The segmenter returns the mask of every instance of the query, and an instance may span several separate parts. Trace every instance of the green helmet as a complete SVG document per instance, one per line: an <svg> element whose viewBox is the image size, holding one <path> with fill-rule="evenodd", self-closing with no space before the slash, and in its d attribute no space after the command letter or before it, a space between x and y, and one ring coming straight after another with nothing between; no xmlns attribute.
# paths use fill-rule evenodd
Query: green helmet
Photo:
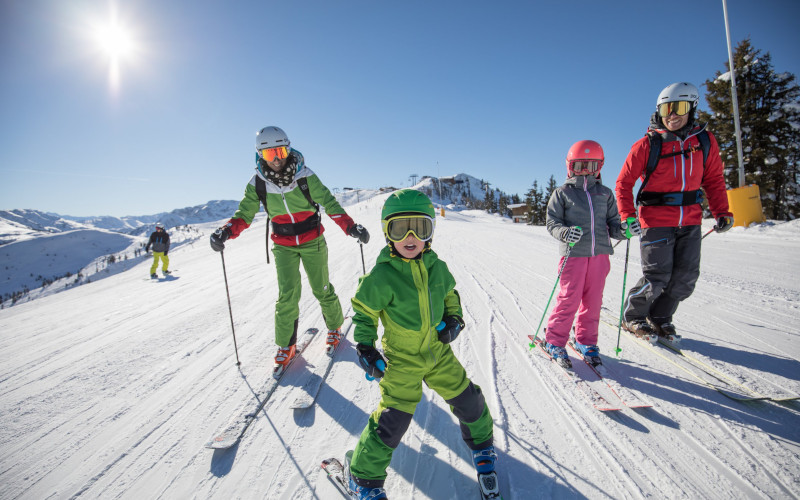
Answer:
<svg viewBox="0 0 800 500"><path fill-rule="evenodd" d="M392 193L387 199L383 207L381 216L383 221L394 215L405 213L419 213L435 219L435 209L429 197L422 192L412 189L402 189Z"/></svg>

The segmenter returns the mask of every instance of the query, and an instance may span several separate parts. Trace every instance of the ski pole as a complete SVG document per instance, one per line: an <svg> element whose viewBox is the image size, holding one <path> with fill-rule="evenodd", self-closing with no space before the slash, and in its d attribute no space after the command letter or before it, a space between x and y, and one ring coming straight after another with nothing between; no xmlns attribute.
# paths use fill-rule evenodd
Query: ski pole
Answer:
<svg viewBox="0 0 800 500"><path fill-rule="evenodd" d="M232 310L229 291L227 279L227 276L224 258L224 252L222 249L220 252L222 263L223 272L229 312L234 345L236 358L237 362L237 367L241 365L238 355L238 349L235 334L234 323L232 315Z"/></svg>
<svg viewBox="0 0 800 500"><path fill-rule="evenodd" d="M366 274L364 257L363 248L363 243L359 242L361 254L362 266L363 273L364 275Z"/></svg>
<svg viewBox="0 0 800 500"><path fill-rule="evenodd" d="M623 277L622 296L620 315L618 325L618 332L617 345L615 349L617 357L621 351L620 345L621 327L624 308L625 295L626 291L626 282L628 266L630 245L630 238L628 238L626 246L626 252Z"/></svg>
<svg viewBox="0 0 800 500"><path fill-rule="evenodd" d="M717 226L715 224L711 229L702 236L701 240L705 238L707 236L713 232L717 230Z"/></svg>
<svg viewBox="0 0 800 500"><path fill-rule="evenodd" d="M559 282L564 269L572 249L576 243L574 242L568 244L567 250L555 283L551 292L550 296L544 309L543 315L538 325L533 338L530 345L531 350L535 346L535 342L538 336L539 330L542 324L548 308Z"/></svg>

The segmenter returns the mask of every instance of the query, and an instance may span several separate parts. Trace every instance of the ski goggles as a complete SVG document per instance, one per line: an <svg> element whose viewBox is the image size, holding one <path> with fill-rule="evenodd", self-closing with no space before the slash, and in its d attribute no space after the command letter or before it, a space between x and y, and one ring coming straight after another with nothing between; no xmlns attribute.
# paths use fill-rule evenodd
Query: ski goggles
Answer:
<svg viewBox="0 0 800 500"><path fill-rule="evenodd" d="M664 117L668 117L671 113L675 113L677 116L681 116L685 115L690 112L692 107L691 102L687 101L675 101L671 102L663 103L658 105L658 112L659 116Z"/></svg>
<svg viewBox="0 0 800 500"><path fill-rule="evenodd" d="M435 225L434 219L425 215L401 215L403 216L392 217L383 221L383 230L389 240L396 243L402 241L407 238L409 234L413 234L417 239L424 242L432 238Z"/></svg>
<svg viewBox="0 0 800 500"><path fill-rule="evenodd" d="M574 174L591 173L596 173L599 169L601 165L601 162L597 160L578 160L570 162L570 169Z"/></svg>
<svg viewBox="0 0 800 500"><path fill-rule="evenodd" d="M289 154L289 148L285 146L279 146L281 147L268 148L260 150L260 154L264 161L271 162L278 158L283 159L287 158Z"/></svg>

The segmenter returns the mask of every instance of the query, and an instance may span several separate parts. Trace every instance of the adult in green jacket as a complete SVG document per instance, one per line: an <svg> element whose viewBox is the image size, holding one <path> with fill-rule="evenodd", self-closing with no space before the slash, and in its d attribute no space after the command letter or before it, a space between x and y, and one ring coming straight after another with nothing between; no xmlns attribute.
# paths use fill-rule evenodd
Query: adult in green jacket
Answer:
<svg viewBox="0 0 800 500"><path fill-rule="evenodd" d="M355 449L350 464L350 488L362 495L371 494L370 498L385 498L383 487L391 457L412 420L416 405L422 398L422 381L444 398L459 421L464 440L473 453L480 477L496 483L494 472L493 422L481 390L469 380L464 368L455 356L449 343L456 338L463 327L461 302L455 287L455 280L447 266L430 247L436 218L434 208L426 194L410 189L393 192L386 202L382 212L384 234L388 244L380 253L374 268L361 279L352 304L359 362L369 377L379 378L382 397L377 409L372 413ZM379 322L383 324L383 357L375 347Z"/></svg>
<svg viewBox="0 0 800 500"><path fill-rule="evenodd" d="M275 358L274 376L279 376L295 355L301 288L300 262L302 262L314 295L319 302L329 331L326 346L328 354L332 355L340 340L340 328L343 322L343 312L337 295L328 277L328 252L318 206L324 207L326 214L347 234L366 244L369 239L368 231L349 217L327 188L305 164L301 153L290 147L290 142L284 131L276 126L262 128L256 137L256 172L246 187L244 197L232 218L212 234L210 239L212 250L222 251L226 240L235 238L252 223L262 204L271 220L273 247L279 292L275 308L275 340L279 348Z"/></svg>

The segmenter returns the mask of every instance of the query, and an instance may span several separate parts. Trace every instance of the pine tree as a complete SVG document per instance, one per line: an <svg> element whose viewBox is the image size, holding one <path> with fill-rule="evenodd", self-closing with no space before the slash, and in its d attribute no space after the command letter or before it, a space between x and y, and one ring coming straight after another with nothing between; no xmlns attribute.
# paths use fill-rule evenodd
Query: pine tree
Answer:
<svg viewBox="0 0 800 500"><path fill-rule="evenodd" d="M532 225L542 225L544 222L541 217L543 201L543 195L541 190L538 185L538 181L534 180L531 189L526 194L525 202L528 206L528 223Z"/></svg>
<svg viewBox="0 0 800 500"><path fill-rule="evenodd" d="M549 202L551 196L558 186L554 176L552 174L548 181L546 189L543 195L543 205L541 210L541 214L542 224L546 224L547 210L547 206Z"/></svg>
<svg viewBox="0 0 800 500"><path fill-rule="evenodd" d="M795 82L797 77L790 73L774 73L769 53L764 54L752 47L749 39L745 39L736 47L733 58L735 71L746 184L757 184L760 190L762 205L766 216L771 219L786 220L800 217L800 189L798 185L800 170L800 88ZM729 187L739 187L738 159L731 99L729 63L724 64L728 71L724 73L717 71L714 79L705 81L707 90L706 99L712 114L698 112L698 120L706 123L719 142L721 158L725 164L725 178Z"/></svg>

